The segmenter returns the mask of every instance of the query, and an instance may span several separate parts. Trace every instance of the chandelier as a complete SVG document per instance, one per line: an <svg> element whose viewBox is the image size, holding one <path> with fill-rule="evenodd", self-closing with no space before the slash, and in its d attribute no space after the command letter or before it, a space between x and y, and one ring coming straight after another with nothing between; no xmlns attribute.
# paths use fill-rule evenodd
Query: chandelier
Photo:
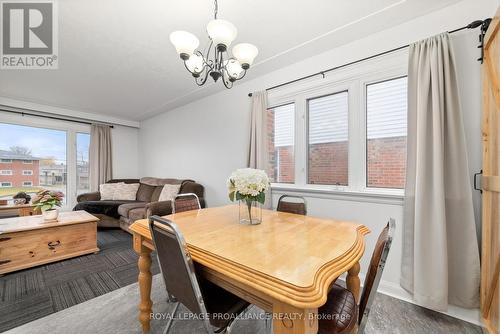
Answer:
<svg viewBox="0 0 500 334"><path fill-rule="evenodd" d="M237 29L233 24L225 20L217 19L218 9L217 0L215 0L214 7L214 19L209 22L207 26L207 31L209 38L209 42L203 52L197 50L199 43L198 37L186 31L175 31L170 34L170 40L180 57L183 61L186 69L191 73L194 78L197 85L201 86L205 84L209 75L216 83L220 77L224 85L228 89L232 88L234 82L243 78L253 62L258 53L257 47L248 43L242 43L235 45L232 49L232 56L229 52L228 48L235 39L237 34Z"/></svg>

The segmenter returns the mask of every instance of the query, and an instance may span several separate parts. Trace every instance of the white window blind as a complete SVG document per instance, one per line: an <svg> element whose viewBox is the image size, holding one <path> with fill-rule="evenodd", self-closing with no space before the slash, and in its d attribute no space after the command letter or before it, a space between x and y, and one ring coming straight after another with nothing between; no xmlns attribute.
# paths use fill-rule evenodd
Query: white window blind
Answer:
<svg viewBox="0 0 500 334"><path fill-rule="evenodd" d="M395 137L406 136L407 130L407 77L395 79L367 85L367 97L366 101L367 113L367 139Z"/></svg>
<svg viewBox="0 0 500 334"><path fill-rule="evenodd" d="M274 141L275 147L291 146L294 145L294 104L285 105L273 108L275 121L274 124Z"/></svg>
<svg viewBox="0 0 500 334"><path fill-rule="evenodd" d="M342 92L331 95L312 99L308 101L309 137L309 144L313 144L334 142L347 141L348 139L348 92Z"/></svg>

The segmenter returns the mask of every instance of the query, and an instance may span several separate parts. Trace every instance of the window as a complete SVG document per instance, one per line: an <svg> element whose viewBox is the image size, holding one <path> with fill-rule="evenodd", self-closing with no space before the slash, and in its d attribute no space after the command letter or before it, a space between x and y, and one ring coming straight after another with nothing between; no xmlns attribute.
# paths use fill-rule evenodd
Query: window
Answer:
<svg viewBox="0 0 500 334"><path fill-rule="evenodd" d="M0 158L4 155L13 160L12 169L14 175L20 175L29 176L29 180L4 180L10 182L12 190L0 192L0 198L4 197L6 198L11 197L18 192L23 191L33 194L42 189L47 189L60 191L64 193L66 198L68 194L67 187L67 131L53 129L3 123L0 123ZM25 169L29 163L29 169Z"/></svg>
<svg viewBox="0 0 500 334"><path fill-rule="evenodd" d="M294 104L288 104L268 109L267 114L268 137L269 151L269 166L268 173L272 182L285 183L293 183L295 176L294 147L294 128L295 108Z"/></svg>
<svg viewBox="0 0 500 334"><path fill-rule="evenodd" d="M0 185L0 187L5 187L3 188L8 187L12 187L12 183L10 182L1 182Z"/></svg>
<svg viewBox="0 0 500 334"><path fill-rule="evenodd" d="M367 174L366 183L367 187L390 188L404 188L406 171L406 147L407 125L407 77L403 77L366 85L366 138Z"/></svg>
<svg viewBox="0 0 500 334"><path fill-rule="evenodd" d="M12 159L0 159L0 163L12 163Z"/></svg>
<svg viewBox="0 0 500 334"><path fill-rule="evenodd" d="M308 184L340 185L347 186L348 180L348 92L344 91L330 95L307 100L308 109Z"/></svg>
<svg viewBox="0 0 500 334"><path fill-rule="evenodd" d="M89 175L89 153L90 135L87 133L77 133L77 169L76 174L77 180L76 184L77 186L77 194L88 192L90 190Z"/></svg>
<svg viewBox="0 0 500 334"><path fill-rule="evenodd" d="M274 189L279 193L293 191L304 193L311 192L324 194L333 193L338 197L343 193L349 193L349 198L363 197L368 201L377 201L379 197L393 198L399 202L404 192L406 173L407 101L407 54L402 53L393 53L335 71L323 76L314 76L297 84L276 88L268 93L269 108L268 113L268 137L272 143L269 148L271 164L270 173ZM287 146L293 142L293 178L285 178L284 158L276 153ZM278 112L285 108L293 109L288 120Z"/></svg>
<svg viewBox="0 0 500 334"><path fill-rule="evenodd" d="M13 175L13 174L12 170L0 170L0 175Z"/></svg>

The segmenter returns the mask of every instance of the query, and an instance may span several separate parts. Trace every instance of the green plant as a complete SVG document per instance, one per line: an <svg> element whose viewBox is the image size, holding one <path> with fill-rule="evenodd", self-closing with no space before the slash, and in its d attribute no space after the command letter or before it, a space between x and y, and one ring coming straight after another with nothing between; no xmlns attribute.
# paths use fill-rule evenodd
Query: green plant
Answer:
<svg viewBox="0 0 500 334"><path fill-rule="evenodd" d="M40 190L33 199L32 203L34 206L42 211L53 210L56 206L61 208L63 197L64 199L64 194L60 191Z"/></svg>

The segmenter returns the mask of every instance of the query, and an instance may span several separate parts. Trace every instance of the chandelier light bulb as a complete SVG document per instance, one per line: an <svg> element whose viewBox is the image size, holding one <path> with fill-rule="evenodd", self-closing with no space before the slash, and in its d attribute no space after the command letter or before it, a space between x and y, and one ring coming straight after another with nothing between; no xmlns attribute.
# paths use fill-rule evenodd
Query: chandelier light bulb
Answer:
<svg viewBox="0 0 500 334"><path fill-rule="evenodd" d="M195 54L194 54L190 56L188 60L186 60L186 66L190 72L192 72L194 76L195 75L201 73L203 70L204 64L204 60L202 56Z"/></svg>
<svg viewBox="0 0 500 334"><path fill-rule="evenodd" d="M237 29L233 24L228 21L220 19L214 19L208 23L207 28L207 32L209 36L212 40L215 46L221 51L225 51L228 46L233 42L237 35Z"/></svg>
<svg viewBox="0 0 500 334"><path fill-rule="evenodd" d="M228 59L230 60L226 60L224 64L228 74L231 78L236 79L242 74L244 70L238 60L234 59Z"/></svg>
<svg viewBox="0 0 500 334"><path fill-rule="evenodd" d="M252 65L255 58L258 54L258 50L257 47L251 44L247 43L242 43L235 45L232 50L232 53L234 57L238 60L241 65L243 69L247 69Z"/></svg>
<svg viewBox="0 0 500 334"><path fill-rule="evenodd" d="M199 41L196 36L186 31L175 31L170 34L170 40L176 49L177 52L183 60L187 60L194 52L199 45Z"/></svg>

